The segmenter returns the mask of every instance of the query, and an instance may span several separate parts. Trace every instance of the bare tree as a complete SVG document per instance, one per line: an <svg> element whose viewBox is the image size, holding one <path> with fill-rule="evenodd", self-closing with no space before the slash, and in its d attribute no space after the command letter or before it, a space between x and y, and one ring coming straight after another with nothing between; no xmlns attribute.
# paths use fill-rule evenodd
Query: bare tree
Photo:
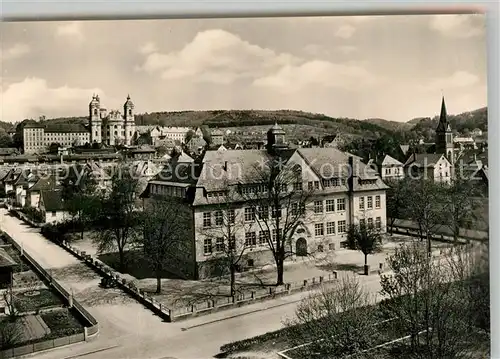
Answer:
<svg viewBox="0 0 500 359"><path fill-rule="evenodd" d="M126 267L125 258L125 251L129 245L133 243L136 238L139 224L139 215L137 195L138 185L138 178L134 173L132 169L126 165L121 165L116 168L111 180L111 192L102 196L101 201L101 210L98 216L96 232L93 241L97 244L99 253L113 249L117 249L119 254L119 266L120 271L124 271Z"/></svg>
<svg viewBox="0 0 500 359"><path fill-rule="evenodd" d="M208 246L205 250L214 254L210 262L213 271L221 275L227 275L229 272L230 280L230 295L234 298L236 291L236 274L240 269L248 251L258 246L263 244L267 245L269 239L266 236L257 238L257 236L251 240L244 240L238 239L242 232L251 227L251 223L245 222L244 214L241 209L241 203L238 199L236 194L237 188L226 183L219 192L224 194L213 199L214 213L215 217L213 222L209 228L203 228L200 233L204 239L204 246Z"/></svg>
<svg viewBox="0 0 500 359"><path fill-rule="evenodd" d="M319 293L311 294L300 302L294 318L285 323L289 333L288 337L292 344L302 346L296 349L300 357L308 358L343 357L347 355L358 353L370 347L374 331L373 326L376 320L373 304L375 299L362 288L355 276L351 275L341 278L335 287L322 287Z"/></svg>
<svg viewBox="0 0 500 359"><path fill-rule="evenodd" d="M424 245L416 241L409 244L405 244L396 249L395 253L388 258L388 264L394 275L381 275L382 294L389 298L384 307L390 314L400 319L406 332L411 336L410 347L411 351L416 357L425 358L454 358L459 357L471 343L470 336L470 327L462 309L463 304L459 286L454 282L456 278L448 266L440 261L429 259Z"/></svg>
<svg viewBox="0 0 500 359"><path fill-rule="evenodd" d="M467 227L472 222L476 220L476 211L478 207L477 197L480 197L480 192L472 181L468 179L455 178L449 187L445 189L444 204L443 209L446 226L453 232L454 242L457 243L460 235L460 228Z"/></svg>
<svg viewBox="0 0 500 359"><path fill-rule="evenodd" d="M13 287L11 283L4 291L3 290L2 296L7 308L9 321L13 322L17 320L19 313L16 306L16 298L13 292Z"/></svg>
<svg viewBox="0 0 500 359"><path fill-rule="evenodd" d="M175 265L174 261L176 257L175 253L186 252L186 242L187 238L186 233L189 229L190 219L189 212L182 210L181 199L170 197L153 197L145 201L141 215L142 236L137 236L138 244L143 248L144 257L154 273L157 281L157 286L156 293L161 293L161 283L162 275L169 265Z"/></svg>
<svg viewBox="0 0 500 359"><path fill-rule="evenodd" d="M438 228L442 226L444 219L443 207L445 191L445 185L422 178L411 181L411 186L412 189L410 201L406 209L407 217L415 222L418 226L421 240L427 240L427 245L428 255L430 256L432 250L431 245L432 236Z"/></svg>
<svg viewBox="0 0 500 359"><path fill-rule="evenodd" d="M409 190L409 179L398 179L396 180L386 180L385 183L391 188L387 190L386 205L386 209L387 217L389 224L389 230L391 235L392 235L394 223L395 223L396 219L404 219L405 215L408 213L407 210L411 196Z"/></svg>
<svg viewBox="0 0 500 359"><path fill-rule="evenodd" d="M307 218L306 206L310 202L314 189L303 188L302 165L289 162L278 154L270 154L267 162L254 166L251 175L245 179L245 184L241 185L240 192L251 212L250 216L254 217L261 231L273 234L267 238L267 245L273 256L276 265L277 275L276 285L284 285L284 264L286 259L296 254L292 249L292 238L298 225Z"/></svg>
<svg viewBox="0 0 500 359"><path fill-rule="evenodd" d="M0 320L0 348L5 349L12 348L17 344L22 341L24 334L22 326L20 322L16 320L17 321L12 321L3 319L5 320Z"/></svg>
<svg viewBox="0 0 500 359"><path fill-rule="evenodd" d="M369 274L369 267L367 261L368 255L376 253L381 250L382 242L382 236L380 230L372 226L367 225L363 223L358 224L350 224L347 235L347 244L348 248L354 250L358 250L362 252L364 256L364 274L367 275Z"/></svg>

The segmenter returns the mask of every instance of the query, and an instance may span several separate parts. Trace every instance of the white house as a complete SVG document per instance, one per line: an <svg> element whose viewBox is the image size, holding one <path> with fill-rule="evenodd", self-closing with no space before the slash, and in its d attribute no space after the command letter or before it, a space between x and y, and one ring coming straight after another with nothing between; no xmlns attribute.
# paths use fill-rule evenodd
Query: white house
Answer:
<svg viewBox="0 0 500 359"><path fill-rule="evenodd" d="M70 215L68 211L64 208L64 203L61 190L51 190L47 191L41 191L39 199L38 208L41 212L45 214L45 223L59 223L69 219Z"/></svg>
<svg viewBox="0 0 500 359"><path fill-rule="evenodd" d="M405 176L409 176L411 178L423 178L437 182L450 183L453 175L453 167L444 154L412 154L408 159L404 165L405 171Z"/></svg>
<svg viewBox="0 0 500 359"><path fill-rule="evenodd" d="M399 179L404 178L404 164L396 159L390 156L391 155L386 155L381 163L380 168L380 172L383 180L390 179Z"/></svg>

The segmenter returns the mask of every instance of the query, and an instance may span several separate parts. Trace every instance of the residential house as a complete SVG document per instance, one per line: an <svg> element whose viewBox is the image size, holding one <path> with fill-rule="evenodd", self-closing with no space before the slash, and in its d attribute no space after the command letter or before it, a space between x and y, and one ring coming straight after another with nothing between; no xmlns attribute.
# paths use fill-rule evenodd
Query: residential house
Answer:
<svg viewBox="0 0 500 359"><path fill-rule="evenodd" d="M227 151L227 150L226 146L225 148L224 145L221 144L217 149L217 151Z"/></svg>
<svg viewBox="0 0 500 359"><path fill-rule="evenodd" d="M193 136L186 145L190 152L197 155L201 154L206 147L207 146L207 142L201 137Z"/></svg>
<svg viewBox="0 0 500 359"><path fill-rule="evenodd" d="M419 154L413 153L404 164L405 176L415 179L422 178L436 182L447 183L451 182L453 168L447 157L443 154Z"/></svg>
<svg viewBox="0 0 500 359"><path fill-rule="evenodd" d="M297 257L312 251L337 251L346 240L347 231L350 224L364 221L384 231L386 226L386 193L387 186L376 172L360 161L334 148L289 149L278 125L269 130L267 149L253 150L207 151L199 161L187 164L167 166L158 176L151 180L142 196L145 200L159 195L178 200L179 211L185 211L192 218L184 233L188 249L182 253L175 253L172 262L177 264L168 269L183 277L194 279L210 277L213 273L213 264L224 245L222 238L216 240L209 234L221 224L220 204L229 201L235 206L231 216L245 219L245 226L235 228L233 243L237 246L248 246L252 249L245 254L242 267L247 268L272 263L272 257L265 240L271 233L264 233L258 223L265 216L269 217L269 208L256 216L245 194L265 195L265 185L256 185L260 177L257 169L259 164L265 167L269 160L277 157L288 166L300 169L302 181L288 184L284 190L290 193L314 192L303 211L303 220L299 221L291 237L290 249ZM287 210L294 211L299 209L293 207L281 209L281 216L285 219Z"/></svg>
<svg viewBox="0 0 500 359"><path fill-rule="evenodd" d="M50 190L48 191L41 191L39 200L38 209L44 214L45 218L45 223L50 223L54 224L66 221L71 217L67 209L65 209L65 203L63 199L62 192L61 190Z"/></svg>
<svg viewBox="0 0 500 359"><path fill-rule="evenodd" d="M399 179L404 178L404 164L396 159L389 155L385 155L385 156L380 164L380 172L382 179L386 180L395 179Z"/></svg>
<svg viewBox="0 0 500 359"><path fill-rule="evenodd" d="M214 146L219 146L223 145L224 141L224 132L218 129L215 129L215 130L211 132L211 145Z"/></svg>
<svg viewBox="0 0 500 359"><path fill-rule="evenodd" d="M147 146L140 146L140 147L133 149L129 150L127 154L129 158L136 160L151 160L155 157L156 151L154 148Z"/></svg>
<svg viewBox="0 0 500 359"><path fill-rule="evenodd" d="M61 184L57 182L56 176L53 174L49 174L51 175L42 176L32 187L27 190L26 201L26 205L35 208L39 208L39 204L42 191L52 191L61 189Z"/></svg>
<svg viewBox="0 0 500 359"><path fill-rule="evenodd" d="M19 207L23 207L26 205L26 201L27 191L41 178L37 172L28 171L24 171L17 179L13 184L15 193L15 198L14 205Z"/></svg>

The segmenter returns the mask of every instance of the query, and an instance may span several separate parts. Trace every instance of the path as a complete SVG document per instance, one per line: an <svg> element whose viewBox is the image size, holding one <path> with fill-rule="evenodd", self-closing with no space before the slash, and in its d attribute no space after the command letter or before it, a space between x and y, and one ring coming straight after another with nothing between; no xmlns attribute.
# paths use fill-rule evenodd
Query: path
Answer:
<svg viewBox="0 0 500 359"><path fill-rule="evenodd" d="M298 293L287 297L228 310L176 323L165 323L134 300L112 300L110 304L96 303L86 307L100 323L100 334L96 340L86 343L81 343L41 353L36 353L35 357L41 359L99 358L106 359L135 359L144 358L157 359L178 358L187 359L210 358L217 354L223 344L248 338L281 328L284 318L292 316L299 301L307 293ZM42 266L52 270L55 279L74 290L76 300L88 301L85 292L97 288L98 276L89 269L81 268L82 263L58 246L45 239L38 230L25 225L15 218L8 215L6 210L0 209L0 227L21 244ZM369 291L374 293L380 290L379 276L359 277ZM71 273L74 269L79 271L77 275ZM122 298L117 292L117 298Z"/></svg>

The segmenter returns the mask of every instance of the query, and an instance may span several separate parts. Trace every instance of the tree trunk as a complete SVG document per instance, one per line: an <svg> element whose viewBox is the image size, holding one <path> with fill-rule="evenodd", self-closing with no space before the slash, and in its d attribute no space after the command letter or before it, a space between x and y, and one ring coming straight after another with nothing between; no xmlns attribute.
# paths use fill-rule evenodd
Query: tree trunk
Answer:
<svg viewBox="0 0 500 359"><path fill-rule="evenodd" d="M231 264L230 267L230 291L231 297L234 297L236 295L235 284L235 273L236 271L235 264Z"/></svg>
<svg viewBox="0 0 500 359"><path fill-rule="evenodd" d="M161 279L161 271L157 271L156 275L157 285L156 293L159 294L161 293L162 286L161 281L162 277Z"/></svg>
<svg viewBox="0 0 500 359"><path fill-rule="evenodd" d="M364 275L368 276L369 274L369 267L367 261L368 254L364 254Z"/></svg>
<svg viewBox="0 0 500 359"><path fill-rule="evenodd" d="M120 272L124 273L126 268L125 263L125 257L124 248L121 246L118 247L119 257L119 264Z"/></svg>
<svg viewBox="0 0 500 359"><path fill-rule="evenodd" d="M284 263L283 259L280 258L277 262L277 279L276 284L277 286L285 284L284 283Z"/></svg>
<svg viewBox="0 0 500 359"><path fill-rule="evenodd" d="M431 237L428 232L427 230L426 234L427 240L427 246L429 259L432 255L432 250L431 241Z"/></svg>

